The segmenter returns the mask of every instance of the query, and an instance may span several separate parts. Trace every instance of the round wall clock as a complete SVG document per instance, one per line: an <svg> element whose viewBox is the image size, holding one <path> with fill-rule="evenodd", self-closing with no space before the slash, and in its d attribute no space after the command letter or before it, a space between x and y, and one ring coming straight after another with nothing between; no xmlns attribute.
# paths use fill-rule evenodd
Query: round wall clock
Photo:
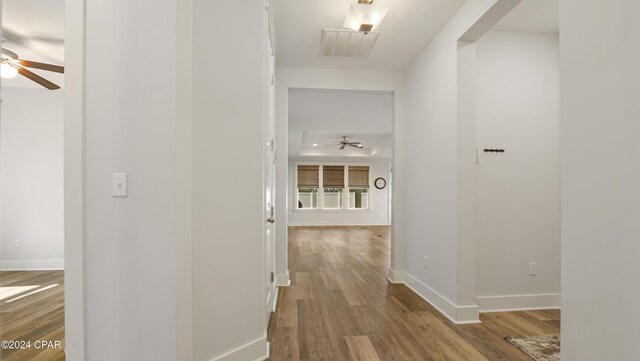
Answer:
<svg viewBox="0 0 640 361"><path fill-rule="evenodd" d="M386 180L384 178L380 177L379 176L376 180L375 178L374 184L377 189L381 189L385 188L386 184Z"/></svg>

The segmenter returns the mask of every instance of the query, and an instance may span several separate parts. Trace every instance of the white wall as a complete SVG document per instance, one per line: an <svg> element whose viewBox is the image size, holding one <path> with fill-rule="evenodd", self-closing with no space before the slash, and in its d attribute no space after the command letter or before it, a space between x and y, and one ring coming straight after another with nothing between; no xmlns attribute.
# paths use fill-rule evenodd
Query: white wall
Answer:
<svg viewBox="0 0 640 361"><path fill-rule="evenodd" d="M406 132L407 158L406 189L411 192L411 197L407 197L406 210L406 283L441 310L450 318L460 322L477 320L477 310L475 292L465 292L463 297L459 297L459 280L475 279L475 267L471 267L465 274L459 272L459 257L475 261L475 253L470 257L464 253L469 250L458 245L458 130L457 47L458 39L495 4L494 0L466 2L408 69L406 74L407 114Z"/></svg>
<svg viewBox="0 0 640 361"><path fill-rule="evenodd" d="M0 124L0 269L62 269L64 265L63 176L63 91L50 91L43 88L3 88ZM22 248L16 248L16 240L22 240Z"/></svg>
<svg viewBox="0 0 640 361"><path fill-rule="evenodd" d="M637 266L640 253L640 163L637 158L640 153L640 72L638 65L640 46L636 35L640 33L640 4L635 0L612 0L605 3L598 0L561 0L560 5L561 143L562 263L562 361L586 361L607 360L634 361L640 359L640 323L640 286Z"/></svg>
<svg viewBox="0 0 640 361"><path fill-rule="evenodd" d="M172 0L144 1L132 5L122 1L88 3L86 11L86 139L85 180L86 313L87 356L88 360L168 360L257 359L266 353L263 292L264 267L262 194L263 138L263 72L264 6L263 2L209 1L180 2ZM111 197L111 174L115 172L129 173L129 198ZM235 32L242 42L220 30L234 28L236 18L246 18L249 25ZM236 145L239 138L244 140L242 148ZM238 348L240 352L222 356Z"/></svg>
<svg viewBox="0 0 640 361"><path fill-rule="evenodd" d="M394 275L395 270L401 272L404 268L405 193L404 195L405 169L405 87L403 74L399 72L387 72L277 67L276 72L276 143L280 145L287 144L288 122L288 100L290 88L345 90L388 91L393 92L394 101L393 140L393 159L394 169L393 180L395 184L393 198L392 253L390 278L395 281L399 280ZM276 277L278 284L284 285L288 284L287 253L287 222L276 222ZM276 175L277 181L277 204L287 204L287 194L288 162L280 160L277 165ZM287 219L287 210L283 207L278 207L276 214L276 219Z"/></svg>
<svg viewBox="0 0 640 361"><path fill-rule="evenodd" d="M192 260L193 256L192 231L192 168L192 157L193 103L193 30L193 4L191 0L178 2L176 11L177 23L177 37L176 52L181 55L177 58L177 83L176 96L178 121L176 125L176 168L177 176L176 181L177 191L175 195L176 202L177 244L175 249L176 269L176 360L192 361L194 353L193 340L193 283Z"/></svg>
<svg viewBox="0 0 640 361"><path fill-rule="evenodd" d="M354 160L350 163L359 164L370 164L370 176L371 182L369 192L369 209L365 210L297 210L296 203L295 173L296 169L296 162L323 162L323 160L313 159L304 160L293 158L289 160L289 166L288 181L290 185L287 203L289 226L314 226L349 225L389 225L389 185L381 190L374 187L373 182L376 178L382 177L389 183L389 160L370 159ZM348 165L348 161L341 161L340 164L344 163Z"/></svg>
<svg viewBox="0 0 640 361"><path fill-rule="evenodd" d="M263 174L266 146L263 138L264 88L265 70L264 63L264 2L227 0L219 1L195 0L193 10L193 122L192 135L193 157L192 162L193 208L193 325L194 359L200 361L216 359L224 354L237 348L243 348L241 352L223 359L228 360L256 360L266 353L266 338L264 280L264 225L268 216L264 212ZM242 26L238 27L238 19L243 19Z"/></svg>
<svg viewBox="0 0 640 361"><path fill-rule="evenodd" d="M559 306L560 276L559 111L558 36L553 34L500 31L489 31L476 44L476 135L478 148L504 148L507 152L498 154L479 152L479 163L477 167L477 292L480 310L495 309ZM537 262L537 276L529 276L529 262Z"/></svg>
<svg viewBox="0 0 640 361"><path fill-rule="evenodd" d="M85 153L84 165L85 195L85 221L86 343L87 353L84 357L76 354L77 360L176 360L176 298L181 296L176 293L176 249L179 245L176 234L176 128L178 123L176 98L177 70L177 51L176 0L137 1L133 7L130 1L86 2ZM117 172L129 173L129 198L114 198L111 194L111 174Z"/></svg>

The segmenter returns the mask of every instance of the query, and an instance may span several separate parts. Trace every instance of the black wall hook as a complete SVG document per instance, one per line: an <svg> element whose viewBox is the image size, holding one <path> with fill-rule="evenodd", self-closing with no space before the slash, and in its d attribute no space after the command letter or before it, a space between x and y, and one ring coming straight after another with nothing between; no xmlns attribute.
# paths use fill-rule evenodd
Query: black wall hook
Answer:
<svg viewBox="0 0 640 361"><path fill-rule="evenodd" d="M506 151L503 149L496 149L490 148L486 148L482 150L485 152L492 152L499 153L503 153Z"/></svg>

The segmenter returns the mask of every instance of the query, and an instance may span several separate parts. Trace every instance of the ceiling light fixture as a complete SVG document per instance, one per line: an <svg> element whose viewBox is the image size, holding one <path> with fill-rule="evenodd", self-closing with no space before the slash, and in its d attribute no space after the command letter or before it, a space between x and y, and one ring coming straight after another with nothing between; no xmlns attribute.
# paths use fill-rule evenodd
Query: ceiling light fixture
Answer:
<svg viewBox="0 0 640 361"><path fill-rule="evenodd" d="M18 69L4 62L0 64L0 76L3 78L15 78L18 74Z"/></svg>
<svg viewBox="0 0 640 361"><path fill-rule="evenodd" d="M316 143L311 144L314 146L312 147L316 147L319 145Z"/></svg>
<svg viewBox="0 0 640 361"><path fill-rule="evenodd" d="M0 77L5 78L11 78L15 77L19 74L50 90L60 89L60 87L39 75L25 68L33 68L51 72L64 73L64 68L63 66L20 59L17 54L3 47L2 46L0 53Z"/></svg>
<svg viewBox="0 0 640 361"><path fill-rule="evenodd" d="M351 4L348 11L347 16L343 27L358 31L364 32L366 34L379 28L380 24L388 11L390 7L382 5L374 5L372 0L358 0L358 4Z"/></svg>

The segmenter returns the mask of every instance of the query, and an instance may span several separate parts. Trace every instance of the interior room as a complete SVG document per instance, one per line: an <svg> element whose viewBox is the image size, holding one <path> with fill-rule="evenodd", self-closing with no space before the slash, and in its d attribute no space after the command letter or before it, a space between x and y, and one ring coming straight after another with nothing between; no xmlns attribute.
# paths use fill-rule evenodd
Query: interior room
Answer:
<svg viewBox="0 0 640 361"><path fill-rule="evenodd" d="M1 348L0 359L7 360L47 359L51 360L64 359L65 330L64 325L64 246L63 135L64 111L64 1L4 1L2 9L2 67L0 97L2 101L0 112L0 340L25 340L28 335L36 336L38 340L47 340L43 347Z"/></svg>
<svg viewBox="0 0 640 361"><path fill-rule="evenodd" d="M288 172L288 226L390 225L390 189L387 185L391 168L393 108L393 94L380 92L291 89L289 93ZM308 172L315 172L309 180L308 189L302 182L302 175ZM318 185L319 173L323 174L323 187ZM334 188L328 183L334 174L338 176L337 182L332 179ZM322 171L317 166L323 166Z"/></svg>
<svg viewBox="0 0 640 361"><path fill-rule="evenodd" d="M410 164L406 170L412 177L406 192L407 205L412 212L407 216L415 235L409 234L405 242L413 251L406 254L404 271L378 275L404 285L455 324L478 323L490 324L498 319L504 319L501 327L484 326L486 331L508 339L519 318L531 319L517 332L558 348L560 328L560 241L559 175L558 3L554 1L524 1L510 10L489 14L472 24L469 32L450 42L459 49L453 55L458 68L457 93L458 112L457 131L460 172L469 176L457 185L460 216L457 266L447 258L453 244L423 238L439 229L447 230L446 224L438 220L451 205L445 194L431 192L445 177L447 170L435 173L453 142L446 144L445 124L422 125L415 111L409 113L407 139L399 148L405 147ZM287 212L289 251L289 288L279 291L283 301L270 328L274 360L293 354L303 359L319 354L331 359L350 358L361 347L383 359L392 357L382 351L388 348L398 352L402 347L380 341L390 336L376 329L352 330L329 317L319 321L309 314L312 306L345 309L375 304L375 291L392 295L399 290L392 288L377 288L377 283L358 273L362 267L341 241L346 239L362 251L366 227L358 227L364 234L346 236L339 227L303 227L377 224L377 220L366 214L350 215L345 195L339 192L337 203L335 189L323 189L317 180L326 177L333 186L332 167L341 166L340 159L327 157L323 144L339 144L340 134L333 132L336 122L344 128L346 150L350 141L362 140L348 126L362 117L368 125L375 124L376 115L391 114L395 99L390 97L391 106L387 112L349 98L349 93L339 93L341 106L322 99L337 96L329 91L288 88L288 138ZM428 75L414 73L405 78L410 90L406 108L414 109L424 106L424 100L413 100L417 95L427 99L431 95L420 88L420 82L429 79ZM522 356L516 347L506 342L475 348L480 355L489 353L513 360ZM327 47L327 34L323 34L320 44L322 61L342 50L341 61L350 56L349 41L337 35L330 56L321 52ZM447 290L447 272L467 280L451 293ZM345 303L323 300L319 293L341 290ZM297 330L297 338L280 327L278 320L289 319L292 312L297 313L298 324L284 322L286 328ZM324 322L328 332L306 330L303 322ZM285 50L277 65L288 60L307 65L302 59L289 56ZM279 72L312 73L314 70L280 67ZM324 348L313 341L320 336L328 338L331 347ZM416 73L421 67L418 58L407 70ZM407 353L422 354L418 345L402 350ZM363 332L369 336L358 339L359 345L349 334ZM379 320L381 314L370 312L359 316ZM285 345L277 341L283 336L296 342ZM353 106L356 111L350 117L343 104ZM487 25L491 28L474 32L474 27ZM468 341L463 337L454 341L464 346ZM464 359L475 359L478 355L459 355ZM346 327L343 337L334 328ZM381 273L375 269L367 269L368 275ZM374 58L377 44L373 44L370 56ZM365 251L372 255L370 262L375 262L375 251ZM407 303L406 295L393 295ZM393 314L393 310L383 308L380 312ZM341 169L338 179L348 178ZM381 106L386 102L376 99L375 104ZM356 155L363 152L357 148L351 151Z"/></svg>
<svg viewBox="0 0 640 361"><path fill-rule="evenodd" d="M134 0L7 0L3 2L0 144L0 360L134 361L363 361L412 360L493 361L638 361L640 283L636 279L640 205L640 135L639 8L637 0Z"/></svg>

